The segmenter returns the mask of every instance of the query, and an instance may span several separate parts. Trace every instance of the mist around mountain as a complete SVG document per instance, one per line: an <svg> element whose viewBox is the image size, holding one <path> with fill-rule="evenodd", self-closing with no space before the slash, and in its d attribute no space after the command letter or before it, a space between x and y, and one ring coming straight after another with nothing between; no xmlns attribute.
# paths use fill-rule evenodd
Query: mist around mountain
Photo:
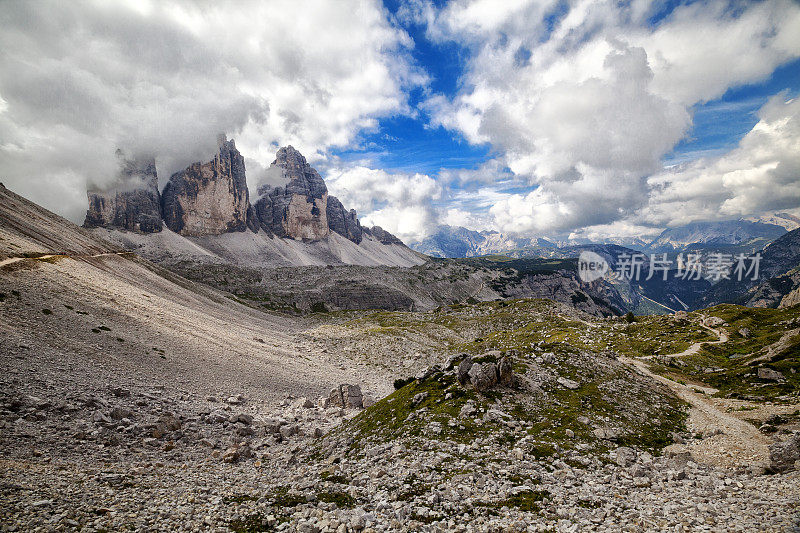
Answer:
<svg viewBox="0 0 800 533"><path fill-rule="evenodd" d="M223 264L264 268L319 265L350 264L373 266L409 266L425 263L425 257L407 248L401 240L378 226L362 227L355 210L347 210L337 198L329 195L324 180L299 151L290 146L280 148L268 172L270 179L260 184L256 195L251 195L247 183L245 160L233 141L220 134L218 141L218 151L210 161L195 163L171 176L163 191L157 190L158 179L153 158L127 158L122 151L118 151L120 169L115 179L104 188L87 190L89 203L84 226L95 233L128 249L134 249L149 259L164 264L187 262L194 264Z"/></svg>

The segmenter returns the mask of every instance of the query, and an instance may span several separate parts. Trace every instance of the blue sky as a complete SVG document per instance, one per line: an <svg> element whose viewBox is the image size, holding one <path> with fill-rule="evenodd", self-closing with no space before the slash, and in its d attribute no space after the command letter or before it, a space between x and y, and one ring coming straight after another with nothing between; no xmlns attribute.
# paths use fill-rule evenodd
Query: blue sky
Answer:
<svg viewBox="0 0 800 533"><path fill-rule="evenodd" d="M725 153L735 147L743 136L749 132L758 121L756 113L766 102L772 96L785 91L786 98L796 98L800 89L800 60L794 60L778 68L764 81L753 84L748 84L730 89L719 99L694 106L693 111L693 124L686 139L680 142L666 158L668 164L680 161L688 161L704 156Z"/></svg>
<svg viewBox="0 0 800 533"><path fill-rule="evenodd" d="M368 157L385 170L434 174L443 168L476 168L496 155L489 144L472 145L457 132L448 131L442 127L430 127L426 114L420 113L414 117L400 116L381 119L378 131L360 134L360 145L341 150L334 150L335 154L347 160L356 160ZM770 97L784 91L788 98L795 98L800 90L800 60L793 60L779 67L767 78L759 82L732 87L720 98L692 106L693 122L686 136L665 158L665 164L690 161L702 157L724 153L735 147L739 141L758 121L756 113ZM455 97L459 89L459 82L470 54L469 48L450 42L435 43L426 37L426 26L408 22L401 25L414 41L413 58L430 76L429 91ZM649 19L649 25L654 28L677 7L683 4L677 1L669 1ZM417 107L424 99L423 89L417 88L409 93L410 106ZM394 15L403 3L396 0L384 0L383 5ZM563 6L554 13L563 16L565 11ZM437 1L435 5L444 6L447 2Z"/></svg>
<svg viewBox="0 0 800 533"><path fill-rule="evenodd" d="M248 184L253 191L266 178L277 147L292 144L322 173L330 191L368 225L378 224L409 242L420 241L446 224L523 236L592 240L638 238L693 221L759 217L800 207L800 6L796 0L628 0L402 0L269 0L244 6L232 0L211 3L41 0L6 2L0 14L0 153L6 186L76 222L84 220L87 187L114 187L119 178L116 150L155 156L161 186L176 171L214 156L217 133L226 132L246 158Z"/></svg>
<svg viewBox="0 0 800 533"><path fill-rule="evenodd" d="M413 113L382 118L376 131L360 132L357 144L331 152L344 161L364 164L392 173L420 173L442 181L445 191L430 203L439 212L438 223L452 223L440 214L449 210L461 211L450 220L463 221L474 229L496 229L520 234L569 236L594 235L614 237L615 232L630 236L659 232L663 227L705 218L759 216L770 210L770 202L728 213L713 213L731 197L709 201L697 198L703 208L694 213L682 209L681 216L671 220L663 206L650 207L654 197L640 190L642 181L660 172L657 167L679 169L700 165L721 165L725 155L734 153L742 140L759 123L759 112L772 98L795 99L800 88L800 62L796 48L782 59L771 58L776 68L763 72L746 72L711 84L713 88L699 86L693 95L676 94L677 108L666 112L687 115L671 126L673 136L654 148L656 165L646 171L617 167L598 169L613 174L606 181L617 182L616 172L631 190L620 201L615 211L627 215L614 217L614 209L597 210L596 216L576 217L571 225L503 224L495 211L517 207L522 219L535 219L538 212L549 213L583 209L590 211L591 198L577 198L569 205L561 202L558 193L560 177L551 175L553 192L546 192L549 198L536 198L534 191L541 186L551 187L551 182L536 176L536 167L513 171L514 180L499 174L494 184L461 180L441 179L464 170L480 169L499 159L501 169L515 168L513 158L505 157L508 143L503 140L493 142L491 133L484 138L432 116L426 103L433 95L455 105L473 92L472 83L487 74L475 71L483 53L515 41L525 43L516 51L517 65L527 63L538 47L549 43L573 8L569 2L557 2L545 9L526 35L527 28L509 23L495 31L464 37L448 31L446 19L461 8L462 15L471 7L463 2L454 5L438 2L417 9L416 19L403 12L407 5L389 0L384 4L394 21L413 39L412 59L430 76L427 85L409 90L408 97ZM750 18L764 24L753 33L753 43L764 47L763 31L779 32L780 21L764 20L776 15L768 10L756 14L756 3L672 2L653 3L636 28L630 11L620 16L619 37L625 39L625 31L655 35L674 33L702 37L704 24L732 30ZM564 40L565 56L596 39L605 30L594 26L578 37L577 44ZM649 49L646 36L631 40L648 51L647 60L658 80L657 43ZM468 197L467 192L499 198L506 204L498 205ZM686 29L691 23L683 13L696 9L697 27ZM735 56L717 58L730 61L730 70L740 69ZM668 44L677 48L691 45L677 38ZM697 68L690 61L702 61L703 57L687 58L687 70ZM765 3L776 10L792 8L786 5ZM501 85L492 87L492 96L504 90ZM373 203L386 212L387 201ZM656 131L663 125L654 120L651 127ZM586 164L576 155L575 165ZM742 64L753 60L747 57L740 57ZM696 76L702 80L704 73L699 69ZM714 71L709 76L726 77ZM482 24L479 20L467 32ZM386 224L386 217L375 219Z"/></svg>

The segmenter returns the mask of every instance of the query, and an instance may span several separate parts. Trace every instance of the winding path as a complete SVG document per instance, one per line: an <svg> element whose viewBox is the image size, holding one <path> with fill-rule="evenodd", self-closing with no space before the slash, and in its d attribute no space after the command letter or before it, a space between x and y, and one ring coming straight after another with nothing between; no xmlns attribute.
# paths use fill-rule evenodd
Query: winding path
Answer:
<svg viewBox="0 0 800 533"><path fill-rule="evenodd" d="M746 467L753 465L766 468L769 464L769 438L763 434L752 424L720 409L714 399L707 396L717 390L709 387L694 385L684 385L651 372L644 361L620 356L620 361L631 365L640 373L648 376L671 389L678 397L691 405L687 426L693 433L707 436L700 440L695 440L687 444L669 446L674 451L689 451L695 461L716 466L731 468Z"/></svg>
<svg viewBox="0 0 800 533"><path fill-rule="evenodd" d="M692 432L707 437L687 444L669 446L672 451L689 451L695 461L716 466L731 468L753 466L767 467L769 463L769 453L768 446L771 441L752 424L720 409L749 402L736 402L710 398L716 389L696 384L685 385L651 372L645 360L654 356L638 358L620 357L619 360L631 366L641 374L648 376L672 390L676 396L690 404L691 408L687 425ZM665 357L680 357L695 354L703 344L718 344L728 341L728 335L722 330L716 330L702 323L701 326L715 333L718 337L718 341L708 341L695 343L682 352L665 355Z"/></svg>
<svg viewBox="0 0 800 533"><path fill-rule="evenodd" d="M712 328L704 324L700 323L701 327L705 328L713 333L719 338L715 341L701 341L693 344L682 352L671 354L660 355L659 357L676 358L692 355L697 353L704 344L720 344L728 341L728 335L724 330ZM651 355L640 358L641 359L651 359L655 357Z"/></svg>

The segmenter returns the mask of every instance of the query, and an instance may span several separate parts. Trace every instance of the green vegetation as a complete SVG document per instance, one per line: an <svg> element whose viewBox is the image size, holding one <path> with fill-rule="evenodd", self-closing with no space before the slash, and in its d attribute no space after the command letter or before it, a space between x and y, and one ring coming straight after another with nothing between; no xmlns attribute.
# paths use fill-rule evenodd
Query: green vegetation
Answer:
<svg viewBox="0 0 800 533"><path fill-rule="evenodd" d="M446 438L460 442L469 442L478 434L483 434L489 430L486 426L478 426L472 420L460 421L458 425L451 427L447 423L452 419L458 417L461 407L469 400L473 400L478 406L481 402L476 392L460 387L452 376L439 373L422 382L415 380L404 386L361 413L348 423L348 432L352 431L356 445L364 438L378 436L388 440L402 436L418 436L426 432L426 426L431 422L438 422L441 426L441 432L434 437L442 439ZM425 414L424 418L416 416L421 412ZM415 403L414 397L423 398Z"/></svg>
<svg viewBox="0 0 800 533"><path fill-rule="evenodd" d="M308 502L304 496L294 493L289 493L289 488L284 486L273 488L273 492L267 495L267 499L271 500L275 507L288 509L289 508L293 508L304 503Z"/></svg>
<svg viewBox="0 0 800 533"><path fill-rule="evenodd" d="M267 525L266 518L263 514L256 513L243 518L232 520L229 524L229 528L235 533L254 533L270 531L274 529Z"/></svg>
<svg viewBox="0 0 800 533"><path fill-rule="evenodd" d="M338 508L353 508L356 504L356 499L344 492L322 492L317 494L317 499L322 502L335 504Z"/></svg>
<svg viewBox="0 0 800 533"><path fill-rule="evenodd" d="M238 504L242 503L246 501L257 501L259 498L259 496L247 494L236 494L234 495L227 495L222 498L222 502L226 504L234 503Z"/></svg>
<svg viewBox="0 0 800 533"><path fill-rule="evenodd" d="M413 376L408 378L398 378L394 380L393 385L395 390L397 390L412 382L414 380Z"/></svg>
<svg viewBox="0 0 800 533"><path fill-rule="evenodd" d="M445 440L468 443L477 438L490 436L499 446L510 447L527 435L526 449L536 457L547 457L586 443L597 453L622 444L648 449L656 453L671 442L671 433L685 431L686 404L631 377L630 372L613 361L616 353L634 357L681 352L695 342L717 338L697 323L697 316L682 320L671 316L639 317L633 324L620 320L603 320L562 313L557 305L547 300L525 299L489 302L468 306L451 306L425 313L401 312L374 312L341 322L339 326L384 337L386 342L402 343L409 338L433 338L441 344L441 363L448 354L468 353L479 363L497 362L499 354L513 353L513 370L523 378L519 389L498 388L481 394L457 384L452 373L439 372L422 381L409 378L395 380L396 391L348 422L335 439L345 435L355 453L372 444L398 438ZM543 369L581 384L576 390L549 383L544 396L532 395L524 377L529 373L540 374ZM513 424L509 426L504 420L482 419L490 408L510 413ZM460 418L459 412L468 400L475 402L476 414ZM598 425L609 428L611 437L602 438L606 433L595 434Z"/></svg>
<svg viewBox="0 0 800 533"><path fill-rule="evenodd" d="M505 507L512 508L516 508L522 511L533 512L539 512L541 502L550 496L549 492L542 490L524 490L511 495L506 499L495 502L484 502L477 505L499 510Z"/></svg>
<svg viewBox="0 0 800 533"><path fill-rule="evenodd" d="M345 485L350 484L350 479L344 475L336 474L327 471L323 471L320 475L321 479L328 482L332 483L345 484Z"/></svg>
<svg viewBox="0 0 800 533"><path fill-rule="evenodd" d="M726 324L723 328L728 333L729 341L719 344L705 344L696 354L675 360L660 361L653 365L653 370L677 381L690 382L701 382L719 390L715 396L761 401L796 402L800 393L800 334L795 334L800 325L797 321L800 316L800 307L780 309L749 308L726 304L707 309L708 315L722 318ZM782 377L778 380L762 378L757 374L759 367L779 372Z"/></svg>
<svg viewBox="0 0 800 533"><path fill-rule="evenodd" d="M329 311L328 310L324 302L316 302L311 305L311 312L316 313L326 313Z"/></svg>

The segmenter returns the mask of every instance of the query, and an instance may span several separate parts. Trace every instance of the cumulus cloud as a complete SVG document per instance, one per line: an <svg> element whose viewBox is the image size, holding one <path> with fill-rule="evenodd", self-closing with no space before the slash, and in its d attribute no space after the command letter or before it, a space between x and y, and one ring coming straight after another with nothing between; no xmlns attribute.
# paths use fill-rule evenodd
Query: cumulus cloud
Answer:
<svg viewBox="0 0 800 533"><path fill-rule="evenodd" d="M341 169L333 168L327 172L326 181L330 194L336 196L347 208L356 209L363 224L367 226L379 225L407 242L417 242L426 236L437 223L437 213L433 203L442 196L442 186L433 178L425 174L392 173L363 166L355 166Z"/></svg>
<svg viewBox="0 0 800 533"><path fill-rule="evenodd" d="M654 26L648 23L660 3L599 1L549 2L519 0L500 4L483 0L458 0L437 11L430 3L420 3L407 15L428 24L428 36L435 40L453 40L471 50L461 90L454 98L433 94L424 104L432 123L459 132L474 144L488 143L502 152L511 171L526 178L533 190L503 198L490 209L499 229L516 233L566 231L587 226L604 226L635 215L637 209L659 198L649 177L662 171L663 159L690 130L692 106L721 96L728 88L765 79L777 66L800 56L800 4L786 0L772 0L748 5L712 0L678 7ZM728 179L754 187L768 169L760 167ZM732 200L723 206L727 212L742 212L749 208ZM762 190L763 204L774 193Z"/></svg>
<svg viewBox="0 0 800 533"><path fill-rule="evenodd" d="M648 205L637 214L636 218L647 223L657 225L676 225L698 220L708 220L769 214L778 211L795 209L800 203L800 99L787 100L784 95L777 95L768 101L758 112L759 121L741 140L737 148L722 156L702 159L670 168L651 177L648 182L652 192Z"/></svg>
<svg viewBox="0 0 800 533"><path fill-rule="evenodd" d="M115 174L114 149L156 155L161 182L191 162L210 158L215 153L217 132L236 138L238 148L261 167L270 164L279 145L292 144L314 159L322 156L329 148L348 144L361 130L375 128L379 117L408 112L407 88L425 83L425 77L410 61L407 50L414 45L406 33L391 24L382 5L378 1L345 0L341 2L274 0L270 2L84 2L5 2L0 15L0 149L6 185L79 223L83 217L86 183L107 183Z"/></svg>

